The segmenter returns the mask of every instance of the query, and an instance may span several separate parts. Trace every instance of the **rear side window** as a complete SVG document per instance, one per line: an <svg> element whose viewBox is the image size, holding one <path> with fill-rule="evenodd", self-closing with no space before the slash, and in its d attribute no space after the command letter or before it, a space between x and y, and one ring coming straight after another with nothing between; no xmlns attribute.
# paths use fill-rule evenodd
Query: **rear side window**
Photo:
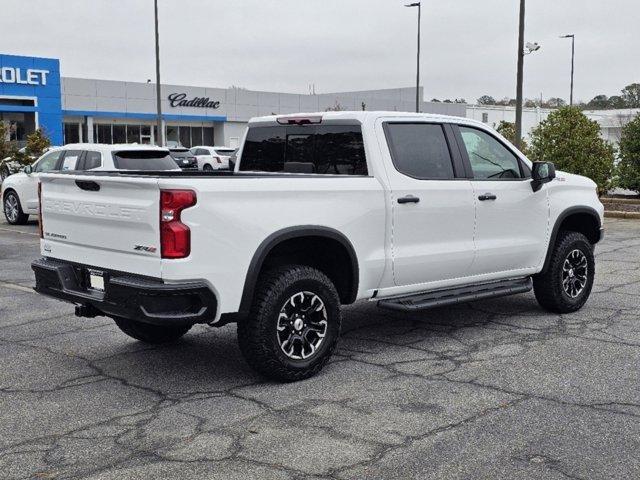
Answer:
<svg viewBox="0 0 640 480"><path fill-rule="evenodd" d="M168 152L159 150L132 150L130 151L119 151L113 153L115 168L123 170L138 170L155 171L177 169L176 164Z"/></svg>
<svg viewBox="0 0 640 480"><path fill-rule="evenodd" d="M256 171L344 175L368 175L362 132L360 125L314 125L306 126L254 127L249 129L242 153L240 171Z"/></svg>
<svg viewBox="0 0 640 480"><path fill-rule="evenodd" d="M422 123L413 124L407 123L388 123L385 128L388 142L393 162L396 169L405 175L419 179L452 179L454 175L452 160L449 148L442 125Z"/></svg>
<svg viewBox="0 0 640 480"><path fill-rule="evenodd" d="M86 170L91 170L102 166L101 153L92 151L87 151L85 155L83 168Z"/></svg>

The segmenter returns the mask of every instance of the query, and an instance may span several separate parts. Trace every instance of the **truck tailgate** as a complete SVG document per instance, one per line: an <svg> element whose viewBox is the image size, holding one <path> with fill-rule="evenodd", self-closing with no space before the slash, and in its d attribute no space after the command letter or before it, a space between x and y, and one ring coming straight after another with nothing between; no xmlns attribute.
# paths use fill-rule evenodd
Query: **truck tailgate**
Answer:
<svg viewBox="0 0 640 480"><path fill-rule="evenodd" d="M44 256L112 270L161 278L161 269L159 210L159 189L157 179L153 178L51 174L41 176L41 193L43 228L42 252Z"/></svg>

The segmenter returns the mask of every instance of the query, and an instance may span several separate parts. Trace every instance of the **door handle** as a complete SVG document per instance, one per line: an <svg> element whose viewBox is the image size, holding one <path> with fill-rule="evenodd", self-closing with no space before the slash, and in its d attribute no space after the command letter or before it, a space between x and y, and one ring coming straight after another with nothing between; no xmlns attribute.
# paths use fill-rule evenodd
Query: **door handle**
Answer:
<svg viewBox="0 0 640 480"><path fill-rule="evenodd" d="M485 193L485 194L479 196L478 198L480 201L495 200L497 199L497 196L493 194L489 193Z"/></svg>
<svg viewBox="0 0 640 480"><path fill-rule="evenodd" d="M396 199L399 204L413 203L417 203L421 200L419 198L412 195L407 195L407 196Z"/></svg>

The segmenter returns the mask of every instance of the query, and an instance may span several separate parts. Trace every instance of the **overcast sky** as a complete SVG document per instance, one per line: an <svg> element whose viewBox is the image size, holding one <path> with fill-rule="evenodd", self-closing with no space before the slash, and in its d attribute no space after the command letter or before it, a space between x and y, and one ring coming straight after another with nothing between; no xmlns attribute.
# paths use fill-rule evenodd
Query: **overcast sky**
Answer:
<svg viewBox="0 0 640 480"><path fill-rule="evenodd" d="M162 74L163 83L218 87L239 86L257 90L308 93L308 84L315 83L317 93L411 86L415 81L415 61L416 9L404 8L402 0L159 0ZM60 58L63 76L138 81L154 78L153 0L2 0L0 12L1 53L41 56ZM628 83L640 82L640 5L638 0L527 0L526 40L539 42L543 49L525 58L525 97L569 97L570 41L557 38L562 33L576 33L576 67L575 98L589 101L596 94L616 95ZM515 97L515 79L518 0L423 0L422 72L426 98L465 98L469 103L484 94Z"/></svg>

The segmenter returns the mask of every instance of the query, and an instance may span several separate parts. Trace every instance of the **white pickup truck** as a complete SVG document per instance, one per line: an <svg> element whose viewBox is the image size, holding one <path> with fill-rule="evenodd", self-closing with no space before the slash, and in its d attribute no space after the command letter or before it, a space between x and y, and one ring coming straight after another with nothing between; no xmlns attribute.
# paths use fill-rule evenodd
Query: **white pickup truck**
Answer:
<svg viewBox="0 0 640 480"><path fill-rule="evenodd" d="M594 245L602 238L603 208L590 179L554 170L553 163L532 163L494 131L483 124L463 118L392 112L330 112L257 118L251 121L234 172L70 172L41 175L42 258L33 263L37 291L76 304L77 316L109 315L127 335L144 342L157 343L179 339L197 322L217 326L236 321L240 347L249 364L264 375L287 381L306 378L318 372L334 352L341 326L340 306L362 300L376 301L381 308L411 311L534 290L541 307L554 312L574 312L587 302L594 279Z"/></svg>

